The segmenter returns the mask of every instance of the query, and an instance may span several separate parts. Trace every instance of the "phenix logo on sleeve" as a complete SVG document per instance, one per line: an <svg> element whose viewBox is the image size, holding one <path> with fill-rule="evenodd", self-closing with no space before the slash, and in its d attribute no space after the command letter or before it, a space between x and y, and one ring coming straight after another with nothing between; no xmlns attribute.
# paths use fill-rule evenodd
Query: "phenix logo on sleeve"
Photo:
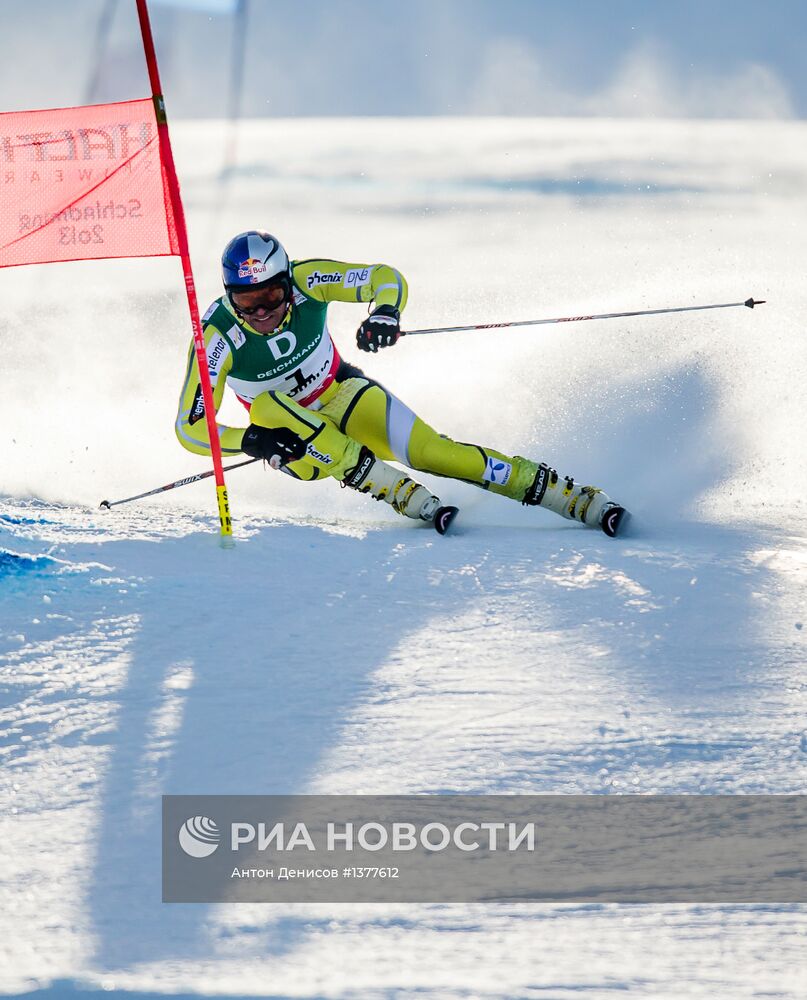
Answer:
<svg viewBox="0 0 807 1000"><path fill-rule="evenodd" d="M342 273L338 271L321 273L320 271L316 270L306 278L308 290L316 285L325 284L337 284L341 282L343 277Z"/></svg>

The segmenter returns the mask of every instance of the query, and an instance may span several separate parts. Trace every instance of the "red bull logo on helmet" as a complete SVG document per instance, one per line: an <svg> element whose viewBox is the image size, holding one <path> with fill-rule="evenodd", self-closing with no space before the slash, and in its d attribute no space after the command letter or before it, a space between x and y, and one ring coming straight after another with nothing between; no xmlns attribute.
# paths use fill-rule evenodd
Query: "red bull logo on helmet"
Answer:
<svg viewBox="0 0 807 1000"><path fill-rule="evenodd" d="M251 283L257 283L261 280L259 276L266 273L266 265L259 260L254 258L249 258L238 265L238 274L239 278L249 278Z"/></svg>

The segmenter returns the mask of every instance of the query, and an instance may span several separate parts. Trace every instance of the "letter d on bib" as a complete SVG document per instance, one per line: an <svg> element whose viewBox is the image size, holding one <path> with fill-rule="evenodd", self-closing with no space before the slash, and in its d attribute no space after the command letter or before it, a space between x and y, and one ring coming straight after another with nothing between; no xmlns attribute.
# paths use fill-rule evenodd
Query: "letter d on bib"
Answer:
<svg viewBox="0 0 807 1000"><path fill-rule="evenodd" d="M296 347L296 338L293 331L289 330L273 337L267 338L267 342L275 360L279 360L292 354ZM285 350L281 346L284 342L288 345Z"/></svg>

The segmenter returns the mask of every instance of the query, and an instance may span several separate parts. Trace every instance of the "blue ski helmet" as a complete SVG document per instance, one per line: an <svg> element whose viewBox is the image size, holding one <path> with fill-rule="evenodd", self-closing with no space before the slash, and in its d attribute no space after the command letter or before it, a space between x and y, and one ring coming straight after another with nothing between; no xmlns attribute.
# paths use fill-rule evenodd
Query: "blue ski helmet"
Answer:
<svg viewBox="0 0 807 1000"><path fill-rule="evenodd" d="M264 231L251 230L237 235L226 246L222 256L222 275L224 287L228 292L251 289L269 283L281 284L290 293L291 279L289 258L281 243L272 235Z"/></svg>

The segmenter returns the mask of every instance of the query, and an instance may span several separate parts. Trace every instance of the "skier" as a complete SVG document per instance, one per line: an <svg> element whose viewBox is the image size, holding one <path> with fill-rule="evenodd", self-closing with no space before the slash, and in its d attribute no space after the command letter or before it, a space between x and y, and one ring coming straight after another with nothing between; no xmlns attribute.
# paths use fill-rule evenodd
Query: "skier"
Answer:
<svg viewBox="0 0 807 1000"><path fill-rule="evenodd" d="M599 489L564 478L546 464L451 439L437 433L388 390L341 357L329 333L326 317L329 301L368 303L372 309L355 334L358 350L372 352L394 345L400 337L400 316L407 299L407 283L393 267L319 259L291 261L278 239L263 231L248 231L233 238L223 251L222 270L225 294L213 302L203 317L207 362L217 411L228 383L250 414L248 428L219 426L222 453L264 458L272 467L304 481L330 476L344 485L389 503L400 514L431 523L442 535L456 515L457 507L443 506L436 495L387 462L395 461L412 469L468 482L531 506L541 506L614 537L627 513ZM175 428L184 448L201 455L210 455L202 392L191 343Z"/></svg>

